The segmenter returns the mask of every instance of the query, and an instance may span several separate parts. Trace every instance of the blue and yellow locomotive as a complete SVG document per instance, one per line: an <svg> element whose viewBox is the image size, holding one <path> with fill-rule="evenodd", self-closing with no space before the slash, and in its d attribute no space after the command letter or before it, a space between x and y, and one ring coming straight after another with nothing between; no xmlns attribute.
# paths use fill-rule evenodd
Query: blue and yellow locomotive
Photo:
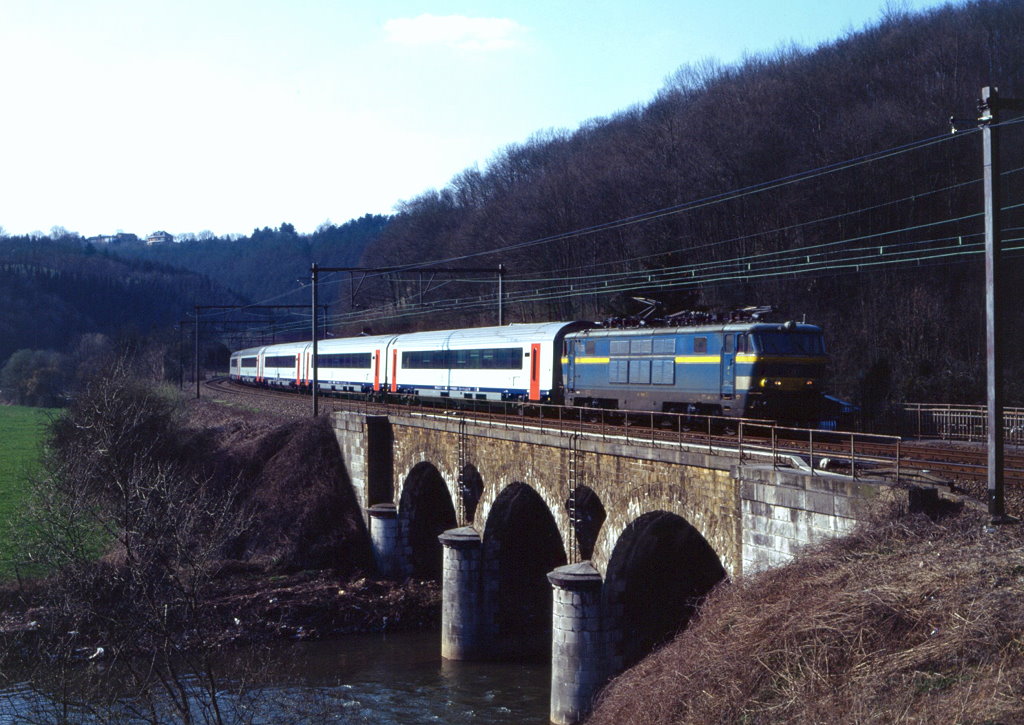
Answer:
<svg viewBox="0 0 1024 725"><path fill-rule="evenodd" d="M753 321L674 327L623 329L593 328L567 334L562 362L565 403L577 406L767 419L803 425L816 425L819 417L822 381L827 361L822 332L817 326L792 322L772 323Z"/></svg>

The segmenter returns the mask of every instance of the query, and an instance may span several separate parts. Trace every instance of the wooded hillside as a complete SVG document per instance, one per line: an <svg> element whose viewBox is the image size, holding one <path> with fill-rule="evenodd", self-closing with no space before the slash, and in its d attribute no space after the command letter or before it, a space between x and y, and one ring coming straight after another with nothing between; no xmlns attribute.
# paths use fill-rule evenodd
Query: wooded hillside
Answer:
<svg viewBox="0 0 1024 725"><path fill-rule="evenodd" d="M186 238L175 244L117 247L116 253L123 256L159 262L206 275L255 304L274 296L276 304L306 304L310 302L309 291L299 284L310 279L310 267L313 262L329 266L356 266L368 244L378 236L389 220L386 216L368 214L340 225L324 223L313 234L298 234L292 224L283 223L277 228L256 229L247 237L222 238L211 235L204 238Z"/></svg>
<svg viewBox="0 0 1024 725"><path fill-rule="evenodd" d="M308 334L310 263L355 266L366 244L387 224L387 217L368 215L341 225L324 224L312 235L299 235L291 224L255 230L250 237L186 236L182 241L149 246L139 240L113 244L91 243L58 227L47 237L5 237L0 230L0 303L5 313L0 318L0 386L7 396L26 403L45 401L54 405L61 397L68 375L53 373L47 385L26 385L45 394L13 389L42 368L65 369L81 356L80 342L97 333L114 342L145 338L160 338L160 346L168 351L167 374L178 373L183 360L191 355L195 305L235 305L270 300L275 304L303 305L292 318L302 320L300 329L287 330L288 313L244 316L225 312L203 326L204 365L226 365L224 344L236 346L274 339L299 339ZM245 327L238 324L249 319L254 327L277 319L277 330L260 330L251 335L226 336ZM181 321L186 321L184 350L172 328Z"/></svg>
<svg viewBox="0 0 1024 725"><path fill-rule="evenodd" d="M237 301L237 297L207 278L151 262L127 261L84 244L78 239L55 240L9 237L0 239L0 359L0 366L17 349L70 351L84 334L101 333L113 337L138 336L173 327L199 300L222 299Z"/></svg>
<svg viewBox="0 0 1024 725"><path fill-rule="evenodd" d="M873 409L895 399L979 403L984 398L981 135L971 123L965 132L950 135L949 116L976 118L980 88L996 84L1004 97L1024 95L1024 4L997 0L946 7L917 16L892 11L872 27L816 49L785 48L729 67L708 62L681 68L652 102L568 131L547 131L497 152L485 169L466 169L447 185L410 200L363 256L364 263L393 261L508 268L506 320L595 319L639 309L627 298L636 295L663 300L666 312L697 306L777 305L788 316L823 324L834 360L832 389ZM494 282L448 282L423 295L419 276L394 274L363 295L362 306L388 305L389 328L493 323ZM1020 124L1009 123L1003 131L1006 248L1018 248L1024 147ZM1023 291L1014 285L1006 345L1011 402L1024 403L1020 363ZM1009 280L1022 278L1019 256L1006 264ZM373 314L362 311L347 317L351 332Z"/></svg>

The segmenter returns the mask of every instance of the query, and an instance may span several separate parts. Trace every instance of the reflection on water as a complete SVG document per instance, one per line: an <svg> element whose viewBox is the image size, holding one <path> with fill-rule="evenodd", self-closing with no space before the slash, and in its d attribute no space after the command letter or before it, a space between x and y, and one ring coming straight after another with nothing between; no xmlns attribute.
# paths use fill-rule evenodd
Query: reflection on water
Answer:
<svg viewBox="0 0 1024 725"><path fill-rule="evenodd" d="M438 632L347 636L333 641L277 645L268 650L237 652L219 667L227 681L248 683L244 695L229 685L217 697L229 721L273 724L328 722L353 723L548 723L550 671L549 665L510 663L480 663L450 662L441 659ZM16 722L31 711L45 723L44 711L53 708L53 701L23 685L0 691L0 722ZM253 675L252 664L259 664L258 674ZM89 722L83 710L80 722ZM126 702L124 714L131 708Z"/></svg>

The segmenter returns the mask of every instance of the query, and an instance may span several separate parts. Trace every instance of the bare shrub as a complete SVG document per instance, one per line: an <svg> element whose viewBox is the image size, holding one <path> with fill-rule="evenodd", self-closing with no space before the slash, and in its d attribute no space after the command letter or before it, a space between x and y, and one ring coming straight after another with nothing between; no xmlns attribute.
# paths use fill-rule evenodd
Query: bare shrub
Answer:
<svg viewBox="0 0 1024 725"><path fill-rule="evenodd" d="M239 504L235 486L210 478L192 461L203 440L182 427L180 412L173 400L132 381L120 366L112 376L93 380L52 428L45 476L35 482L34 499L22 529L33 532L25 558L51 572L39 606L47 626L24 640L23 663L31 669L31 680L50 694L55 712L76 701L97 717L119 712L144 721L219 722L218 682L212 662L222 624L211 620L204 604L225 545L240 536L248 526L248 510ZM76 677L70 676L83 660L100 659L107 666ZM69 682L84 691L68 692Z"/></svg>

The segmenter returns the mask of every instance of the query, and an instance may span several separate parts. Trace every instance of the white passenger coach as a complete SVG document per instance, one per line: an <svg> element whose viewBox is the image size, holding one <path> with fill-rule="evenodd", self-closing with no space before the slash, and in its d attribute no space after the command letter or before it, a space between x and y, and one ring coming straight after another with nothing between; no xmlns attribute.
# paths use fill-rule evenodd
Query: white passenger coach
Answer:
<svg viewBox="0 0 1024 725"><path fill-rule="evenodd" d="M566 333L588 326L583 322L553 322L375 336L319 340L317 354L318 391L346 393L385 393L420 397L499 401L503 400L546 401L561 397L563 339ZM230 378L242 382L273 387L308 388L312 385L312 343L307 341L250 348L231 354Z"/></svg>

